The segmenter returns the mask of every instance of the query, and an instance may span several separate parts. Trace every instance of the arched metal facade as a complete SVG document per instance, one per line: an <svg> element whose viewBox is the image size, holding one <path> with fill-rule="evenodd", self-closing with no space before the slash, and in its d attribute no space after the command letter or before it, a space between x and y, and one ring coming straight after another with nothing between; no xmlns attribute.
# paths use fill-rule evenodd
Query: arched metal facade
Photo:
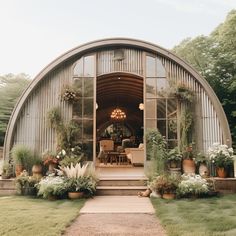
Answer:
<svg viewBox="0 0 236 236"><path fill-rule="evenodd" d="M198 137L200 144L202 150L206 150L212 143L217 142L224 143L231 146L231 137L229 128L225 114L219 101L215 94L205 79L200 76L194 69L172 53L160 47L150 43L138 40L118 38L95 41L81 46L71 50L55 60L39 73L22 95L17 104L11 116L6 134L4 148L4 157L8 159L12 145L18 143L24 144L29 146L37 152L42 152L46 150L55 150L56 144L55 132L46 126L46 115L48 110L56 106L60 106L64 120L69 121L72 117L72 106L61 100L60 96L63 86L73 83L75 75L74 68L79 60L86 60L87 56L94 56L94 73L92 76L95 82L98 76L102 76L111 73L125 73L144 78L144 83L148 79L146 59L149 54L164 66L165 73L165 77L185 84L194 91L197 98L197 109L196 118L198 125ZM122 51L124 59L120 60L114 60L116 51ZM94 97L96 97L96 85L94 85ZM96 112L95 105L92 111ZM146 125L148 119L143 123ZM143 99L145 102L145 92ZM96 136L96 131L92 133Z"/></svg>

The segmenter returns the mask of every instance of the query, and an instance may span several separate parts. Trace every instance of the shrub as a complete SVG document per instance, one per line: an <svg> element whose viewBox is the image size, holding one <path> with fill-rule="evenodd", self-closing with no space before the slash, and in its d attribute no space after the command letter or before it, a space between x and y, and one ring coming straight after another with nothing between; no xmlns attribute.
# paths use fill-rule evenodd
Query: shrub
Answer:
<svg viewBox="0 0 236 236"><path fill-rule="evenodd" d="M65 181L64 177L56 176L58 177L52 176L48 176L44 178L37 184L38 192L37 196L42 196L43 198L47 198L51 196L63 197L63 196L66 192L66 188Z"/></svg>
<svg viewBox="0 0 236 236"><path fill-rule="evenodd" d="M183 175L182 176L182 181L179 183L177 192L178 196L183 197L200 196L208 193L209 191L209 187L207 181L200 176L201 175L189 174L185 174Z"/></svg>

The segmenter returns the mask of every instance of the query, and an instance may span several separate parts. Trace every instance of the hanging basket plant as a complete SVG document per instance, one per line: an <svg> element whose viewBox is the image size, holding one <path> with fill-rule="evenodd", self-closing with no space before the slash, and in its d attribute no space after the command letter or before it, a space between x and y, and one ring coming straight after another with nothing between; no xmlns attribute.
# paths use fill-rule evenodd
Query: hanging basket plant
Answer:
<svg viewBox="0 0 236 236"><path fill-rule="evenodd" d="M184 102L193 103L194 99L194 92L185 85L184 84L181 84L177 85L177 86L176 90L174 94L177 99L181 102Z"/></svg>
<svg viewBox="0 0 236 236"><path fill-rule="evenodd" d="M62 90L61 97L61 99L70 103L74 103L78 101L79 99L79 94L80 94L78 90L75 86L70 86L69 85L65 86Z"/></svg>

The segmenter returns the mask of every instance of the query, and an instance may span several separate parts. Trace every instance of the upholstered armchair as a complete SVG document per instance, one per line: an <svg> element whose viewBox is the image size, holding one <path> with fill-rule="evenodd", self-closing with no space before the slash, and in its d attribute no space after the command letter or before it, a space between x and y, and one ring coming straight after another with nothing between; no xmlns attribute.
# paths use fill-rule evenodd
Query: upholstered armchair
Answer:
<svg viewBox="0 0 236 236"><path fill-rule="evenodd" d="M125 152L127 156L127 157L133 165L143 165L144 163L144 150L143 145L139 145L139 148L127 148L126 147Z"/></svg>
<svg viewBox="0 0 236 236"><path fill-rule="evenodd" d="M101 150L105 152L109 151L113 151L114 149L114 141L112 140L102 140L99 142L100 146L100 152Z"/></svg>

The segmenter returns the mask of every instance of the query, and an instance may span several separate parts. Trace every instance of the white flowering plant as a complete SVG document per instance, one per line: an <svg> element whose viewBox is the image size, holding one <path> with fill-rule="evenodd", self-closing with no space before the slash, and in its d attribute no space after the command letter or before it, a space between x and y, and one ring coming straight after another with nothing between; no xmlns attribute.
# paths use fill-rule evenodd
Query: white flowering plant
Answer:
<svg viewBox="0 0 236 236"><path fill-rule="evenodd" d="M206 180L199 175L191 174L183 174L181 177L182 179L178 186L177 193L180 197L182 196L186 197L191 196L197 196L207 194L209 191L209 186Z"/></svg>
<svg viewBox="0 0 236 236"><path fill-rule="evenodd" d="M214 164L216 167L225 168L233 164L234 157L235 157L233 153L233 149L228 147L227 145L222 144L218 143L214 143L208 150L207 152L210 162L214 163Z"/></svg>
<svg viewBox="0 0 236 236"><path fill-rule="evenodd" d="M65 178L60 176L48 176L44 178L37 184L38 192L37 196L42 196L43 198L47 198L50 196L55 196L59 197L63 196L66 192Z"/></svg>

